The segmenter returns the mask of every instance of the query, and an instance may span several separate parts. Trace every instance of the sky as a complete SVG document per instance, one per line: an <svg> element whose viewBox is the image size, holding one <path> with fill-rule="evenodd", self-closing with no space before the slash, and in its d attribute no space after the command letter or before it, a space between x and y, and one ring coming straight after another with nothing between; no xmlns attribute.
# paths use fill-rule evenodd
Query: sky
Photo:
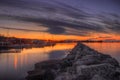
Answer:
<svg viewBox="0 0 120 80"><path fill-rule="evenodd" d="M40 39L44 39L63 40L69 39L72 40L120 40L120 0L0 0L0 27L14 28L21 29L27 29L36 31L37 32L28 31L14 30L8 29L4 29L0 28L0 34L2 34L8 36L12 36L24 38Z"/></svg>

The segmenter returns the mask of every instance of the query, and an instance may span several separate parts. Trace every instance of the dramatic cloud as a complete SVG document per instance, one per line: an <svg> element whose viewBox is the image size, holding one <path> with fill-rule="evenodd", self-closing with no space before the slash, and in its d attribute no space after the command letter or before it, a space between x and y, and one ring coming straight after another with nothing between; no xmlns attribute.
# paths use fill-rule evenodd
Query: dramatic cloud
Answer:
<svg viewBox="0 0 120 80"><path fill-rule="evenodd" d="M89 3L88 5L82 5L86 7L85 9L81 8L82 7L77 5L80 4L83 2L85 3L85 2L81 0L80 1L76 0L75 1L71 0L59 1L60 0L24 0L11 0L13 1L7 0L0 0L0 21L5 20L10 20L17 21L21 23L25 23L29 24L30 23L34 23L39 26L38 25L49 28L45 31L52 34L59 34L74 35L85 36L89 36L93 33L99 33L110 34L108 33L119 34L120 32L120 21L118 13L120 12L118 9L116 9L114 14L113 11L114 13L114 8L116 8L116 3L119 3L119 1L115 0L115 2L113 0L107 1L109 0L105 0L105 3L109 3L108 7L107 5L109 11L106 12L106 14L102 13L101 9L99 7L101 7L96 5L98 4L96 4L91 7L91 3L90 1L86 2L86 4ZM93 11L94 12L98 8L99 12L96 13L91 13L92 11L87 10L88 7L93 8ZM105 10L102 6L104 12L106 11L106 7ZM95 2L93 3L98 3L97 0L96 1L94 0ZM96 8L94 8L92 7L96 6ZM106 15L109 15L107 18ZM69 5L68 3L70 1ZM73 3L73 4L71 3L72 1ZM114 2L113 5L112 3L113 2ZM112 4L112 6L110 6L111 4ZM102 3L104 2L99 2ZM118 4L117 6L119 7ZM9 28L9 25L8 26ZM17 29L17 26L16 27Z"/></svg>

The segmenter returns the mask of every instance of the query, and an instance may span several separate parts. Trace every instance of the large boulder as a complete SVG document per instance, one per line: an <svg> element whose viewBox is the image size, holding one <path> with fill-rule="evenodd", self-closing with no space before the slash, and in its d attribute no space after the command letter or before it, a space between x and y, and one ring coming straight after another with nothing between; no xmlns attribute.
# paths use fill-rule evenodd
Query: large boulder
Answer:
<svg viewBox="0 0 120 80"><path fill-rule="evenodd" d="M98 75L94 75L91 80L108 80Z"/></svg>
<svg viewBox="0 0 120 80"><path fill-rule="evenodd" d="M28 76L25 78L28 80L120 80L120 68L119 64L115 59L108 55L106 55L94 50L83 44L79 43L78 43L67 56L66 58L59 60L51 60L42 62L35 64L35 70L31 71L28 72Z"/></svg>
<svg viewBox="0 0 120 80"><path fill-rule="evenodd" d="M116 68L113 66L109 64L104 63L104 64L91 65L87 66L77 66L77 74L80 75L82 74L83 75L89 76L91 78L95 75L97 74L103 77L107 77L114 78L114 76L116 72Z"/></svg>

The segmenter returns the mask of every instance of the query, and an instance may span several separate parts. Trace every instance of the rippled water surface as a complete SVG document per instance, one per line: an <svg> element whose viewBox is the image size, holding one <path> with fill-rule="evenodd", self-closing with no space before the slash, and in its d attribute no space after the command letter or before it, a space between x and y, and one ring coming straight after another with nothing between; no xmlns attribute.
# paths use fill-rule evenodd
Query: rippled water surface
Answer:
<svg viewBox="0 0 120 80"><path fill-rule="evenodd" d="M119 61L120 64L120 43L83 43L90 47L102 53L111 55L112 57Z"/></svg>
<svg viewBox="0 0 120 80"><path fill-rule="evenodd" d="M39 48L24 49L20 49L14 50L16 49L10 50L5 50L1 51L0 56L0 80L24 80L25 76L27 75L27 71L34 69L34 64L38 62L46 60L62 58L66 56L68 54L67 52L71 50L76 44L74 43L63 43L61 44L57 44L54 46L50 46ZM83 43L85 44L96 50L105 54L109 54L115 58L120 62L120 43Z"/></svg>
<svg viewBox="0 0 120 80"><path fill-rule="evenodd" d="M23 49L21 50L19 49L5 50L0 51L1 52L0 55L0 80L24 80L25 76L27 75L27 71L34 69L34 64L41 61L53 59L57 59L65 57L65 56L68 52L70 50L75 46L75 43L71 43L67 44L68 43L63 43L61 44L57 44L54 46L48 46L40 48Z"/></svg>

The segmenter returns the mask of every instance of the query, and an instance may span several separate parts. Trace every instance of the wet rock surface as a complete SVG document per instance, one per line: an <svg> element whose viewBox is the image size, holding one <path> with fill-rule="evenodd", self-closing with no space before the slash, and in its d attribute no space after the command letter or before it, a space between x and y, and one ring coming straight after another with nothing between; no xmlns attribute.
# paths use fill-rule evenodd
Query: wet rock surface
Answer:
<svg viewBox="0 0 120 80"><path fill-rule="evenodd" d="M103 54L96 51L83 44L79 43L78 43L66 57L66 58L59 60L51 60L42 62L35 64L35 69L33 71L29 71L28 74L29 75L25 78L28 80L120 80L120 68L119 64L115 59L108 55Z"/></svg>

